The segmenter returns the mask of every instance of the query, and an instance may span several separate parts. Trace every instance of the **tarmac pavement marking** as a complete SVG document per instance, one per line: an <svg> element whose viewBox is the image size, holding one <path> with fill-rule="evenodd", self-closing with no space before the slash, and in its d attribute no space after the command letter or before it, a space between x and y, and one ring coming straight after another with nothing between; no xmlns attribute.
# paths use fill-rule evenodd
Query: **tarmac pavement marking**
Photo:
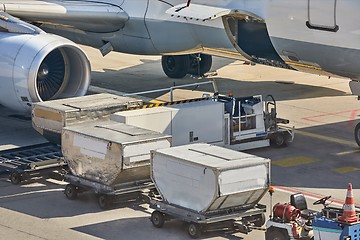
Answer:
<svg viewBox="0 0 360 240"><path fill-rule="evenodd" d="M311 163L318 162L319 160L319 159L307 157L292 157L288 158L272 161L272 164L282 167L290 167L302 165Z"/></svg>
<svg viewBox="0 0 360 240"><path fill-rule="evenodd" d="M301 134L299 135L310 137L319 139L331 142L333 142L349 146L358 148L358 146L355 142L331 137L326 136L312 133L297 130L296 133L297 134Z"/></svg>
<svg viewBox="0 0 360 240"><path fill-rule="evenodd" d="M342 174L348 173L351 172L360 170L360 168L355 167L351 167L347 166L349 167L345 167L337 168L336 167L335 172Z"/></svg>
<svg viewBox="0 0 360 240"><path fill-rule="evenodd" d="M351 154L355 153L360 152L360 149L356 149L356 150L347 151L338 153L335 154L340 156L343 155Z"/></svg>

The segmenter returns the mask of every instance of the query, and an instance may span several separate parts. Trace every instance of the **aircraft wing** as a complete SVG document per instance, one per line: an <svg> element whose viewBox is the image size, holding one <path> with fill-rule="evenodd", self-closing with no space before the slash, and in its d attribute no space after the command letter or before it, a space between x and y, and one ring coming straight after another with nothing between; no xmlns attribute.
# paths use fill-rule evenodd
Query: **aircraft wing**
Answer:
<svg viewBox="0 0 360 240"><path fill-rule="evenodd" d="M95 32L113 32L122 28L128 19L128 15L118 6L110 4L104 3L85 1L38 0L40 1L32 0L13 1L0 0L0 11L6 12L11 15L19 18L27 22L43 24L52 24L61 25L86 31Z"/></svg>
<svg viewBox="0 0 360 240"><path fill-rule="evenodd" d="M226 15L230 15L234 14L239 15L249 16L260 19L259 18L259 17L252 13L239 9L234 9L224 8L206 5L196 4L191 3L188 7L186 3L184 4L180 4L173 7L167 10L166 13L176 17L185 17L190 20L197 20L195 21L202 20L200 21L212 20Z"/></svg>

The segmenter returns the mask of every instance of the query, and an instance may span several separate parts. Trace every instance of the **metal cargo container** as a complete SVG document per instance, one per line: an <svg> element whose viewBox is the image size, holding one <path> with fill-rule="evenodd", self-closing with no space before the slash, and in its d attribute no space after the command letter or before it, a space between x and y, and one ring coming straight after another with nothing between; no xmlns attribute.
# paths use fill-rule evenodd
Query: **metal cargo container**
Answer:
<svg viewBox="0 0 360 240"><path fill-rule="evenodd" d="M33 104L32 115L32 124L35 129L46 138L55 143L60 143L61 131L63 127L95 120L105 120L109 119L110 114L119 111L125 110L131 107L138 107L143 105L142 100L134 99L136 98L125 97L109 94L97 94L85 96L35 103Z"/></svg>
<svg viewBox="0 0 360 240"><path fill-rule="evenodd" d="M208 100L207 101L193 102L178 104L164 107L160 107L141 109L123 112L119 112L115 113L110 116L111 120L155 131L166 134L172 135L172 146L177 146L186 144L203 142L217 144L224 144L224 105L225 104Z"/></svg>
<svg viewBox="0 0 360 240"><path fill-rule="evenodd" d="M160 149L152 152L151 161L151 177L164 202L173 205L199 212L207 212L240 206L246 208L252 208L257 204L266 192L270 183L270 160L260 157L208 144L194 144L164 149Z"/></svg>
<svg viewBox="0 0 360 240"><path fill-rule="evenodd" d="M63 128L62 139L62 153L73 175L107 185L112 185L147 179L150 179L150 171L149 167L150 155L150 151L160 148L168 148L171 144L171 137L148 130L111 121L97 122L70 126Z"/></svg>

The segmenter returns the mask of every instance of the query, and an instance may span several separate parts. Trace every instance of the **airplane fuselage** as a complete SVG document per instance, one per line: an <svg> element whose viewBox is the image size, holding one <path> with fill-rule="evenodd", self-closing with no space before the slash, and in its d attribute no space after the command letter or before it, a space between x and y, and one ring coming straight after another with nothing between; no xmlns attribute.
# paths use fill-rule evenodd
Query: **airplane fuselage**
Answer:
<svg viewBox="0 0 360 240"><path fill-rule="evenodd" d="M360 79L360 71L357 67L360 63L360 24L357 24L358 13L360 9L360 2L352 0L300 0L296 1L274 0L219 0L215 1L193 0L191 4L203 5L250 12L257 16L263 22L270 40L268 44L272 45L278 55L284 63L298 70L332 76L336 75L353 79ZM206 52L221 56L231 56L243 60L259 53L247 53L248 46L243 47L240 39L248 37L249 32L245 31L243 35L239 35L232 39L229 35L230 30L223 26L227 16L204 21L195 18L174 16L166 13L169 8L186 2L182 0L138 0L134 1L105 0L101 2L113 4L120 7L130 16L124 27L115 32L100 33L88 32L77 34L65 32L61 34L80 43L100 48L106 42L111 42L115 51L136 54L143 54L156 55L201 52ZM249 38L247 42L252 42L258 46L264 44L258 40ZM233 15L232 19L246 21L243 15L239 16ZM56 32L61 32L61 28L57 27ZM215 49L222 50L217 52L211 52ZM266 54L258 58L267 58ZM257 39L262 35L255 35ZM233 31L231 35L237 35Z"/></svg>

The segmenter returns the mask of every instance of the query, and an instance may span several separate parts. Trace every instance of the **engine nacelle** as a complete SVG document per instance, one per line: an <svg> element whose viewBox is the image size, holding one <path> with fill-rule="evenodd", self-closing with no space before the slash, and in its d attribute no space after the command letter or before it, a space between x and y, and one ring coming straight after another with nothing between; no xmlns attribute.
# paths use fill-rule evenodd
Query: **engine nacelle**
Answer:
<svg viewBox="0 0 360 240"><path fill-rule="evenodd" d="M20 34L5 32L0 32L0 104L16 111L29 113L33 102L37 102L85 95L90 84L90 76L91 72L90 63L85 53L76 45L72 42L59 36L45 33L37 34Z"/></svg>

